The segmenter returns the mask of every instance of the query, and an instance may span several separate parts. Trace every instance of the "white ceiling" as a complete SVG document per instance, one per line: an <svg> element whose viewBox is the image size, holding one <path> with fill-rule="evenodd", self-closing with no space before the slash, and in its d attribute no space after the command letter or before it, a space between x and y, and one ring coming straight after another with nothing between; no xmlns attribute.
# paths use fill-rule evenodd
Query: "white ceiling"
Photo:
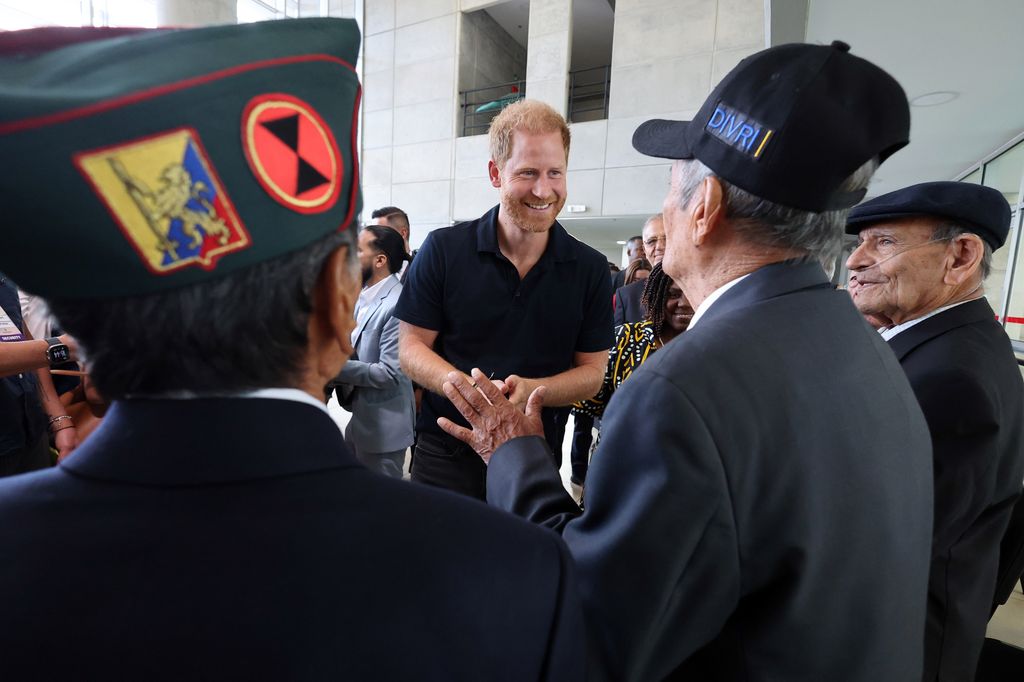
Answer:
<svg viewBox="0 0 1024 682"><path fill-rule="evenodd" d="M911 106L911 143L882 165L871 187L869 196L884 193L907 185L930 180L953 179L972 164L1024 130L1024 0L808 0L806 41L827 44L838 38L850 44L852 53L874 62L892 74L903 85L909 100L936 91L955 91L959 96L949 103L930 107Z"/></svg>

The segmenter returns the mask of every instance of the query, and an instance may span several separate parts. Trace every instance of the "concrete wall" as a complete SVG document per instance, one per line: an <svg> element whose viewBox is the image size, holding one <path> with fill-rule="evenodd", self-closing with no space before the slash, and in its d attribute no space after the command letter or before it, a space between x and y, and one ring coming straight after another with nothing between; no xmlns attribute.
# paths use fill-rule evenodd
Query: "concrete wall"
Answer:
<svg viewBox="0 0 1024 682"><path fill-rule="evenodd" d="M157 0L156 5L157 26L185 26L194 27L221 24L234 24L237 18L236 10L237 0L209 0L202 2L195 0Z"/></svg>
<svg viewBox="0 0 1024 682"><path fill-rule="evenodd" d="M527 96L547 103L564 116L567 114L567 103L571 50L572 0L531 0L528 35Z"/></svg>
<svg viewBox="0 0 1024 682"><path fill-rule="evenodd" d="M635 152L630 143L633 130L645 120L654 117L686 120L694 115L714 85L742 58L764 47L764 0L618 0L616 7L609 113L604 163L605 171L603 214L655 213L661 206L667 184L668 164Z"/></svg>
<svg viewBox="0 0 1024 682"><path fill-rule="evenodd" d="M481 0L362 0L365 6L364 119L364 199L367 210L392 203L410 214L413 246L420 244L430 229L477 216L497 202L497 191L487 182L487 136L457 138L457 80L466 47L461 39L467 21L461 12L495 3ZM714 84L743 57L765 47L765 0L616 0L609 119L573 124L568 179L568 204L587 206L586 212L572 214L574 218L635 216L638 220L659 210L667 188L669 163L635 153L630 142L633 131L642 121L655 117L686 119L695 113ZM526 94L547 101L564 113L571 40L572 0L531 0ZM576 236L588 239L583 226Z"/></svg>
<svg viewBox="0 0 1024 682"><path fill-rule="evenodd" d="M365 23L363 141L363 189L365 214L382 205L398 205L409 212L414 243L420 243L429 229L451 223L452 167L457 103L456 62L459 14L457 0L363 0Z"/></svg>

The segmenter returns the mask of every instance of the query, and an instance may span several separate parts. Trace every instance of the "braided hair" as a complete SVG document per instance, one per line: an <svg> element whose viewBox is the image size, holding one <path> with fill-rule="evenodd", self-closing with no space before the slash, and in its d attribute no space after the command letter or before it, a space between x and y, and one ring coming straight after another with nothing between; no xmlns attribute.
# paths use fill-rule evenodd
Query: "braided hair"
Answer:
<svg viewBox="0 0 1024 682"><path fill-rule="evenodd" d="M646 281L641 299L641 305L645 312L644 317L652 323L654 332L656 337L660 336L665 319L665 309L668 298L668 292L674 281L663 271L661 263L655 265Z"/></svg>

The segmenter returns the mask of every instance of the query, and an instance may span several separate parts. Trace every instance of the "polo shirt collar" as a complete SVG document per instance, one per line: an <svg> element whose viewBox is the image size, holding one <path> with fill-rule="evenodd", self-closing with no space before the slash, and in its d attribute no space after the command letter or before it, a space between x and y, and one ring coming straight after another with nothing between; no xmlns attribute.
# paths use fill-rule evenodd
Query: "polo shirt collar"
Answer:
<svg viewBox="0 0 1024 682"><path fill-rule="evenodd" d="M563 262L574 261L577 257L574 245L575 239L556 221L549 231L549 240L545 250L543 258L553 257L555 262ZM477 221L476 231L477 251L501 254L497 238L499 204L496 205Z"/></svg>

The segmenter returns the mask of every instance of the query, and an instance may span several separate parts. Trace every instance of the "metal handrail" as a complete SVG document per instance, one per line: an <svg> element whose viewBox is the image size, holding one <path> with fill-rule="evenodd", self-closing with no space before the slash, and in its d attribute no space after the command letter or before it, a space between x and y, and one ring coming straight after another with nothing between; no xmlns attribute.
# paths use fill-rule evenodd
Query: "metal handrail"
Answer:
<svg viewBox="0 0 1024 682"><path fill-rule="evenodd" d="M602 112L600 118L607 118L608 112L611 65L604 65L569 72L569 91L568 106L569 120L574 122L579 114L597 111Z"/></svg>
<svg viewBox="0 0 1024 682"><path fill-rule="evenodd" d="M525 97L526 85L525 80L518 80L494 85L460 91L459 95L463 118L461 136L468 136L486 133L493 118L508 105Z"/></svg>

